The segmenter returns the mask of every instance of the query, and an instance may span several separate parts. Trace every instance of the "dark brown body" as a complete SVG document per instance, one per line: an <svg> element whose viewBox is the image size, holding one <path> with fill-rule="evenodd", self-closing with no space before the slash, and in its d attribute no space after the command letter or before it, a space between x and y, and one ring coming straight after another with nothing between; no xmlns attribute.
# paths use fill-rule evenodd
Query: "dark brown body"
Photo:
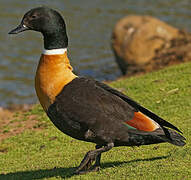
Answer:
<svg viewBox="0 0 191 180"><path fill-rule="evenodd" d="M77 77L65 86L59 95L55 99L54 103L49 107L47 113L49 117L56 127L63 132L68 135L76 139L95 143L101 145L105 145L109 143L109 142L113 142L115 146L135 146L158 143L167 141L168 143L171 140L167 138L161 128L151 132L147 132L130 129L127 127L125 122L132 119L135 112L139 111L138 107L139 105L135 103L134 107L127 103L120 97L111 92L113 90L124 96L124 95L113 89L99 82L92 79L85 78L81 78ZM168 130L168 131L177 135L177 133Z"/></svg>

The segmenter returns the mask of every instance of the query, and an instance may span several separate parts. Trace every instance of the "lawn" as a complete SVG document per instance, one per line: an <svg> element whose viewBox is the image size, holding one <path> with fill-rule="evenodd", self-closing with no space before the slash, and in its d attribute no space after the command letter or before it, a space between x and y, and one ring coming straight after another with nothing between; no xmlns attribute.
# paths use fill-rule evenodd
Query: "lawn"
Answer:
<svg viewBox="0 0 191 180"><path fill-rule="evenodd" d="M73 173L76 167L78 166L86 152L94 148L94 144L79 141L71 138L65 135L55 128L46 116L39 105L35 105L29 112L25 112L22 116L15 115L12 121L20 122L20 127L29 117L34 116L38 122L35 126L39 129L35 131L31 129L27 129L20 134L7 138L0 142L0 179L5 180L55 179L133 179L140 180L155 179L168 179L170 180L191 179L191 145L190 145L191 131L191 63L187 63L174 66L155 72L135 77L121 79L110 83L110 85L127 94L141 104L175 125L182 131L187 140L187 144L183 147L178 147L167 143L137 147L126 147L114 148L108 152L102 154L102 167L100 171L83 175L74 175ZM11 131L11 128L6 126L4 133Z"/></svg>

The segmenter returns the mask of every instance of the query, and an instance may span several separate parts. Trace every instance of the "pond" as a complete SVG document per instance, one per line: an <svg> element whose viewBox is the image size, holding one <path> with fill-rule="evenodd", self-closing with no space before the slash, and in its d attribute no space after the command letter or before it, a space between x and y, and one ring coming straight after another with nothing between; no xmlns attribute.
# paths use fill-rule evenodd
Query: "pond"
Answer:
<svg viewBox="0 0 191 180"><path fill-rule="evenodd" d="M170 24L179 28L189 30L191 27L191 8L189 0L171 0L167 1L155 0L119 0L115 1L103 0L96 0L92 1L88 0L82 0L78 1L74 0L65 1L57 0L35 0L31 1L9 0L0 0L0 20L1 24L0 33L0 106L6 106L12 104L35 103L38 101L37 100L34 88L34 77L38 60L43 48L42 38L40 33L28 32L14 36L8 35L8 32L19 24L24 13L30 9L38 6L43 5L56 9L64 16L67 26L67 30L69 38L69 44L68 53L74 70L78 75L85 76L90 76L99 80L113 80L120 76L121 74L115 61L111 48L111 36L114 25L119 19L130 14L151 15L165 21Z"/></svg>

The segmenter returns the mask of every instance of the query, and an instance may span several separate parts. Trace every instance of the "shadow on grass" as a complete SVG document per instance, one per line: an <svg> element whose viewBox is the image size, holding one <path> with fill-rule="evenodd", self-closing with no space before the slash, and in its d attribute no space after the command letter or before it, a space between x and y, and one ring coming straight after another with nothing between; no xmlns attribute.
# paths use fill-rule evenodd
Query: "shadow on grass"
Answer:
<svg viewBox="0 0 191 180"><path fill-rule="evenodd" d="M128 164L143 161L141 162L148 161L153 161L163 159L165 159L171 156L169 155L165 155L167 156L162 156L150 158L142 159L137 159L129 161L121 161L123 162L118 161L107 163L105 163L101 164L101 168L103 169L112 167L116 167L121 165L124 164Z"/></svg>
<svg viewBox="0 0 191 180"><path fill-rule="evenodd" d="M55 177L69 178L73 176L75 176L74 171L77 168L73 167L68 167L70 168L57 168L40 170L28 171L21 171L13 173L4 174L0 174L0 180L21 180L39 179ZM119 162L121 161L110 162L102 163L101 167L104 169L112 167L117 167L123 164L134 163L134 162L145 161L153 161L157 160L164 159L168 158L170 155L166 155L168 156L163 156L151 158L143 159L137 159L129 161L125 161Z"/></svg>

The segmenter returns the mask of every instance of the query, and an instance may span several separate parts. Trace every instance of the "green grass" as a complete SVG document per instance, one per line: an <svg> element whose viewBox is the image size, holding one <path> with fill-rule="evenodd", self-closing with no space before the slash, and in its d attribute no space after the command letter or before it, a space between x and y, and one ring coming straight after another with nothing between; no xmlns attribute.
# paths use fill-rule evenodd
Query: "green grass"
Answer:
<svg viewBox="0 0 191 180"><path fill-rule="evenodd" d="M33 131L27 130L23 133L5 140L0 143L0 179L7 180L53 179L130 179L142 180L147 179L168 179L170 180L191 179L191 144L190 146L191 133L191 62L164 69L160 71L126 79L122 79L111 83L112 86L121 90L140 103L151 110L178 127L183 131L187 141L187 145L183 147L177 147L167 143L147 146L135 147L126 147L114 148L108 152L102 154L102 169L98 172L91 173L84 175L73 175L74 168L78 166L84 155L89 150L94 149L94 145L90 143L81 142L65 135L55 128L43 112L39 105L36 105L24 118L31 114L37 114L40 126L45 127L40 131Z"/></svg>

